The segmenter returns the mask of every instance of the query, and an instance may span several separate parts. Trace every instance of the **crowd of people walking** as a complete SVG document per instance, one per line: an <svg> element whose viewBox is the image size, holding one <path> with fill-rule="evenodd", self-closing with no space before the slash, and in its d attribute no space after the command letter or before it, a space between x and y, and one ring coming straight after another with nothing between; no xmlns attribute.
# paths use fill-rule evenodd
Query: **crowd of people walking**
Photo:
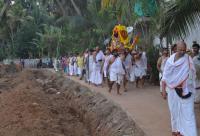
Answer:
<svg viewBox="0 0 200 136"><path fill-rule="evenodd" d="M167 48L163 48L161 57L157 60L157 68L159 72L160 86L160 91L163 98L168 100L168 104L171 117L172 136L198 136L197 133L196 120L194 110L194 103L200 103L200 59L200 55L199 51L200 47L196 42L193 43L192 48L192 52L187 49L187 44L183 42L179 42L176 44L174 44L172 50L170 50ZM147 60L146 53L141 50L131 50L126 49L116 50L112 51L112 52L108 49L104 52L97 47L94 49L87 50L83 53L73 54L67 57L62 57L61 61L63 70L66 75L71 76L78 76L80 80L84 80L88 83L97 86L102 86L103 83L108 85L108 91L111 92L114 84L116 84L117 88L117 94L121 95L120 87L123 85L123 88L126 93L127 89L127 82L136 82L136 88L144 88L145 77L147 73Z"/></svg>
<svg viewBox="0 0 200 136"><path fill-rule="evenodd" d="M141 51L131 51L127 49L117 50L110 52L109 48L104 52L97 47L94 49L87 50L83 53L76 54L72 54L68 57L62 57L61 61L63 70L68 76L79 76L81 80L83 79L90 84L92 84L96 86L102 86L103 82L106 82L109 88L109 92L111 92L113 84L116 83L117 87L117 93L121 95L120 88L120 87L123 83L124 89L124 91L127 91L127 85L128 81L132 82L136 81L136 87L143 87L144 85L144 79L146 75L147 69L147 60L146 53L140 50Z"/></svg>

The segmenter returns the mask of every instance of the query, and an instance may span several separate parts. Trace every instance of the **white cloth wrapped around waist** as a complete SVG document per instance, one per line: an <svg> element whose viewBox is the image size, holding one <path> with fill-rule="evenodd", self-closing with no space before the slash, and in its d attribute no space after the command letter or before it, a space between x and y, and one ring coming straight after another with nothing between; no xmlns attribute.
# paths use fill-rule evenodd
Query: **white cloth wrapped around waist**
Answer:
<svg viewBox="0 0 200 136"><path fill-rule="evenodd" d="M171 115L171 122L172 132L180 132L182 135L187 136L197 136L197 131L195 118L194 107L194 95L187 99L183 99L178 96L174 89L169 88L167 87L166 89L168 93L168 102L169 108Z"/></svg>

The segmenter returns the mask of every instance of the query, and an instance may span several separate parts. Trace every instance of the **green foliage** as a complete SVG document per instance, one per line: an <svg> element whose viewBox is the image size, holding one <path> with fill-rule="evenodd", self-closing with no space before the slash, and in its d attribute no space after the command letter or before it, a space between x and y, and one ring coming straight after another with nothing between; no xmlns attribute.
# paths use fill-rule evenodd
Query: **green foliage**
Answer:
<svg viewBox="0 0 200 136"><path fill-rule="evenodd" d="M173 39L178 37L179 38L183 38L189 34L190 32L190 28L193 27L197 27L200 21L199 16L200 18L200 0L176 0L176 1L169 4L163 16L162 15L161 32L161 37L165 37L165 36L172 40Z"/></svg>
<svg viewBox="0 0 200 136"><path fill-rule="evenodd" d="M38 55L38 50L35 45L31 43L32 40L37 37L36 33L38 30L38 26L34 22L30 21L22 25L19 31L17 31L15 41L16 56L23 58L33 57L37 57Z"/></svg>
<svg viewBox="0 0 200 136"><path fill-rule="evenodd" d="M7 6L3 1L0 1L0 7L4 13L0 22L0 48L1 46L0 56L19 57L31 57L54 56L64 55L70 52L80 52L87 48L91 48L98 46L104 47L103 41L111 36L112 30L115 25L120 22L126 25L134 25L136 21L139 17L134 13L133 8L137 0L63 0L16 0L14 5ZM156 9L157 12L150 17L147 22L143 21L139 22L139 31L147 33L145 38L141 40L143 45L148 48L147 44L151 45L153 40L154 35L160 35L160 28L162 28L162 36L181 36L188 32L188 24L193 24L196 16L197 20L199 16L199 0L185 0L187 1L176 0L171 7L167 7L166 11L165 2L162 0L156 3L158 7ZM153 0L140 0L143 4L143 8L149 5L149 1L156 2ZM101 7L102 1L103 1L106 8ZM5 6L6 10L3 10ZM187 6L192 4L192 6Z"/></svg>
<svg viewBox="0 0 200 136"><path fill-rule="evenodd" d="M1 61L6 58L6 54L5 56L6 50L6 46L5 48L4 44L1 44L0 49L0 61Z"/></svg>
<svg viewBox="0 0 200 136"><path fill-rule="evenodd" d="M155 47L151 46L151 48L148 48L147 53L148 64L149 64L151 69L150 70L150 79L151 83L157 84L158 82L159 84L159 73L157 69L157 61L159 57L159 49L158 49Z"/></svg>

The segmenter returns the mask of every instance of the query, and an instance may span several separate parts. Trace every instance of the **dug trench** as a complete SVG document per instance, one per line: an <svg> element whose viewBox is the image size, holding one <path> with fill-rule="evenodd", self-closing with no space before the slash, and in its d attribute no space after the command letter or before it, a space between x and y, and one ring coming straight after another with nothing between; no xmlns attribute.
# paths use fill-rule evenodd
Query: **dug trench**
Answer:
<svg viewBox="0 0 200 136"><path fill-rule="evenodd" d="M4 73L0 78L0 136L145 136L144 132L136 124L120 107L100 94L92 91L91 90L60 75L51 72L47 70L25 70L21 72L9 73Z"/></svg>

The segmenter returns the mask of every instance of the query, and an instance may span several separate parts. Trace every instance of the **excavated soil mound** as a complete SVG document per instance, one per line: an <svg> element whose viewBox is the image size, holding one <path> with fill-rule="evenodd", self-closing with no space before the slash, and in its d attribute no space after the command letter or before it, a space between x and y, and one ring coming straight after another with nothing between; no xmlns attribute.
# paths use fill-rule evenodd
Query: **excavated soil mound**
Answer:
<svg viewBox="0 0 200 136"><path fill-rule="evenodd" d="M72 110L66 106L68 102L63 95L59 95L59 93L53 95L45 90L43 86L39 85L36 80L40 77L40 80L47 78L42 72L32 71L24 71L22 73L4 78L0 78L0 88L1 92L0 97L0 136L91 136L88 130L81 121L79 116Z"/></svg>
<svg viewBox="0 0 200 136"><path fill-rule="evenodd" d="M92 92L87 88L83 87L78 84L59 75L54 74L47 70L28 70L18 73L14 70L5 70L6 68L1 72L2 76L0 78L0 136L143 136L145 135L141 129L131 120L123 110L98 93Z"/></svg>
<svg viewBox="0 0 200 136"><path fill-rule="evenodd" d="M0 64L0 78L5 76L9 76L8 75L16 73L21 71L22 69L21 65L17 65L13 63L9 65Z"/></svg>

